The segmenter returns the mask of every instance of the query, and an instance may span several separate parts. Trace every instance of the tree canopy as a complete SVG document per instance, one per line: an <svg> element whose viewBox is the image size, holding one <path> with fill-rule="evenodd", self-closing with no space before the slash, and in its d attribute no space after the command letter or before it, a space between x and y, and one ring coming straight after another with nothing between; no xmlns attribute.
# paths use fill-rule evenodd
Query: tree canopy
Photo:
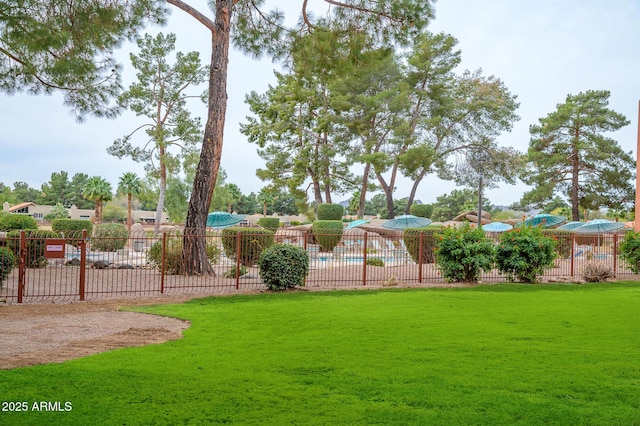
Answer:
<svg viewBox="0 0 640 426"><path fill-rule="evenodd" d="M530 127L531 138L528 153L528 169L525 182L535 187L524 195L521 204L541 206L559 194L567 197L571 206L571 220L580 220L580 208L594 210L605 207L617 210L631 207L634 200L633 182L635 163L631 152L624 152L618 142L609 135L630 123L626 117L608 108L609 92L604 90L591 90L575 95L568 95L564 103L558 104L556 111L549 113L546 117L539 119L539 123Z"/></svg>

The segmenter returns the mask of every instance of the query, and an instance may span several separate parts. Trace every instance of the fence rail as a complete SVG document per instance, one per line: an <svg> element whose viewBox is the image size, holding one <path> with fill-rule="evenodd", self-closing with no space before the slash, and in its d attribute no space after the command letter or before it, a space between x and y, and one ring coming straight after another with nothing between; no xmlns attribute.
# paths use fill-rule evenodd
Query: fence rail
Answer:
<svg viewBox="0 0 640 426"><path fill-rule="evenodd" d="M431 250L421 234L413 240L367 233L356 236L343 235L331 250L322 249L322 236L306 232L279 234L270 240L260 233L240 233L230 236L215 231L192 237L203 238L214 275L178 275L184 237L183 233L164 233L158 236L141 234L125 238L89 238L85 233L56 239L22 231L19 236L5 237L0 244L16 252L17 264L0 289L0 300L9 303L27 303L96 300L109 298L190 293L233 293L266 289L255 263L260 251L272 243L298 245L306 250L310 258L310 272L305 285L309 287L331 288L404 284L423 285L446 285L434 263L425 263L425 251ZM616 277L633 276L632 272L619 260L619 237L614 234L594 237L586 240L570 236L560 246L564 247L553 268L546 272L543 279L548 281L580 279L582 269L588 262L596 261L610 266ZM481 275L482 282L506 282L506 278L494 270ZM385 266L367 265L367 259L380 259ZM326 238L336 238L331 233Z"/></svg>

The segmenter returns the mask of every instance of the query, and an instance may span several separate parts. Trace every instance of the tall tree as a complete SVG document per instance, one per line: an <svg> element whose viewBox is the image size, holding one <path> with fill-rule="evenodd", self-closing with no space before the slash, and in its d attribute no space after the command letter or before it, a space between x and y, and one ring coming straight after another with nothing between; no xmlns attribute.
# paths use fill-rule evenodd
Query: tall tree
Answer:
<svg viewBox="0 0 640 426"><path fill-rule="evenodd" d="M117 114L118 108L110 103L111 98L117 94L120 88L120 68L113 56L113 49L128 39L133 39L148 20L160 23L165 13L163 2L156 0L102 0L80 1L38 0L1 0L0 5L0 91L11 93L18 91L33 93L64 91L65 104L70 105L79 118L88 113L110 116Z"/></svg>
<svg viewBox="0 0 640 426"><path fill-rule="evenodd" d="M112 199L112 188L110 183L103 178L98 176L93 176L87 180L86 184L83 191L83 194L85 198L94 202L95 204L95 208L94 223L98 224L102 222L102 215L103 203Z"/></svg>
<svg viewBox="0 0 640 426"><path fill-rule="evenodd" d="M576 95L568 95L564 103L557 105L557 110L540 119L539 123L530 127L531 138L528 153L529 170L525 182L535 187L525 194L520 204L542 205L553 198L559 192L567 197L571 206L571 220L580 220L580 207L597 211L600 207L620 208L633 202L634 196L632 181L634 174L635 163L631 153L624 152L616 140L607 135L625 126L630 123L624 116L608 108L610 92L602 90L592 90Z"/></svg>
<svg viewBox="0 0 640 426"><path fill-rule="evenodd" d="M142 182L136 174L132 172L125 172L119 179L117 191L118 194L126 194L127 198L127 228L129 232L131 232L132 220L132 215L133 195L140 193L142 190Z"/></svg>
<svg viewBox="0 0 640 426"><path fill-rule="evenodd" d="M328 13L322 15L320 25L312 20L312 14L307 10L308 0L301 1L302 18L294 27L288 28L284 26L284 16L280 11L267 12L262 9L263 1L216 0L209 2L215 18L211 19L201 11L180 0L166 0L171 4L186 12L211 31L212 53L210 67L208 111L201 154L195 177L185 226L187 230L183 248L183 272L187 274L212 274L213 270L207 258L204 236L208 211L216 181L222 152L227 97L226 92L230 40L233 32L235 46L254 55L267 54L277 58L286 53L287 41L305 31L312 31L316 26L344 28L345 33L360 31L373 27L379 30L375 33L380 43L404 42L412 35L422 30L433 15L432 1L426 0L346 0L339 2L332 0L324 0L325 5L330 6Z"/></svg>
<svg viewBox="0 0 640 426"><path fill-rule="evenodd" d="M201 66L198 52L192 52L185 54L177 51L174 64L169 64L167 58L175 49L175 35L159 33L155 38L147 34L137 42L141 53L130 55L132 64L137 70L138 81L132 84L118 99L119 105L132 110L136 115L145 117L148 121L123 138L115 141L106 151L120 158L127 156L136 161L146 162L148 167L158 175L159 185L159 197L156 210L155 231L159 231L166 195L167 177L171 170L176 171L183 151L188 152L195 150L201 136L199 117L192 117L187 107L187 99L200 96L190 95L186 90L204 82L206 78L206 70ZM132 145L131 138L141 129L145 129L146 139L141 147ZM180 148L176 154L170 151L171 147Z"/></svg>
<svg viewBox="0 0 640 426"><path fill-rule="evenodd" d="M72 176L70 184L69 202L70 206L73 205L80 209L88 209L92 207L91 203L83 197L83 190L89 177L86 173L77 173Z"/></svg>
<svg viewBox="0 0 640 426"><path fill-rule="evenodd" d="M16 203L35 202L40 194L38 190L30 187L28 183L22 181L18 181L13 183L13 198Z"/></svg>
<svg viewBox="0 0 640 426"><path fill-rule="evenodd" d="M41 193L36 201L40 204L47 205L55 205L59 203L66 207L70 207L71 205L70 201L71 187L67 171L62 171L60 172L53 172L51 175L50 181L41 185Z"/></svg>

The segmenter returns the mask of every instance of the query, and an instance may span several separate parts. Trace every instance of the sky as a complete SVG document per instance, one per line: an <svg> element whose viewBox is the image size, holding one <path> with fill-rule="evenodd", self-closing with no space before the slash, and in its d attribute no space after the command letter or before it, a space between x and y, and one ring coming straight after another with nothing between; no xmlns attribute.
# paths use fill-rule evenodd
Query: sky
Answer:
<svg viewBox="0 0 640 426"><path fill-rule="evenodd" d="M485 76L493 75L501 79L509 90L518 97L520 120L514 124L513 130L500 136L498 141L501 146L511 146L522 152L527 150L529 142L529 126L550 113L571 94L592 90L607 90L611 92L609 108L628 117L631 124L611 135L625 150L636 155L640 75L640 0L541 0L534 2L519 0L439 0L436 4L436 18L429 27L431 31L451 34L457 39L463 60L458 71L482 69ZM116 188L119 177L125 172L144 174L143 164L110 156L105 150L114 140L127 134L145 121L130 112L114 119L88 117L81 125L63 104L61 95L0 95L0 182L12 186L15 181L24 181L36 189L49 180L52 172L67 171L70 177L77 172L105 177ZM251 112L243 100L251 90L262 94L275 80L272 70L280 68L268 59L256 60L232 50L229 64L228 105L222 163L228 182L237 184L243 193L257 192L265 185L255 175L255 170L265 165L253 146L239 131L239 126ZM177 51L201 51L201 59L206 62L210 55L210 36L203 27L181 11L173 10L164 28L149 28L149 32L174 32L177 37ZM528 188L524 184L502 185L484 192L493 205L508 205L519 200ZM438 196L449 193L457 187L429 175L420 185L416 198L426 203L434 202ZM127 43L117 55L123 65L125 84L133 82L136 74L128 59L128 53L135 47ZM297 19L301 0L271 0L292 19ZM394 196L401 198L409 194L411 182L400 179ZM206 117L205 105L194 105L192 114ZM205 0L195 0L188 2L201 10L208 11ZM334 196L334 202L350 198L350 194Z"/></svg>

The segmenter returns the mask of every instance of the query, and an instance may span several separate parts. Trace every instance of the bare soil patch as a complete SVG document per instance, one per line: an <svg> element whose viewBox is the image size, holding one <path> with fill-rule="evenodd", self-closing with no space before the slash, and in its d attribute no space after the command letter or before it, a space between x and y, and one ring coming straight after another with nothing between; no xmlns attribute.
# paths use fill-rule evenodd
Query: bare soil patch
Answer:
<svg viewBox="0 0 640 426"><path fill-rule="evenodd" d="M140 346L160 343L181 338L183 330L189 326L189 322L173 318L139 313L119 311L123 306L138 306L184 302L195 296L163 296L131 299L55 304L0 305L0 317L3 331L0 335L0 370L47 363L56 363L118 348Z"/></svg>

